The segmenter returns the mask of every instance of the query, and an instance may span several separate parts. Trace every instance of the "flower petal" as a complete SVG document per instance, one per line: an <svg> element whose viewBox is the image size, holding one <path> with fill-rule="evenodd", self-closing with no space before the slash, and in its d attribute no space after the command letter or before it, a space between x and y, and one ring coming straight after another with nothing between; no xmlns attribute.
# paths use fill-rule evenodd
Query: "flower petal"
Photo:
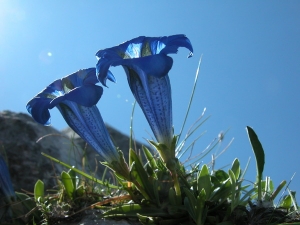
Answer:
<svg viewBox="0 0 300 225"><path fill-rule="evenodd" d="M77 87L72 90L68 93L62 96L58 97L51 101L49 105L50 109L54 107L61 102L66 100L75 102L78 104L88 107L92 106L97 104L101 97L103 92L103 88L99 86L93 85L84 85L86 86Z"/></svg>
<svg viewBox="0 0 300 225"><path fill-rule="evenodd" d="M50 125L51 122L50 117L49 109L51 109L59 104L64 101L73 101L85 106L90 106L94 105L98 102L101 97L103 91L102 87L97 86L95 85L98 81L95 75L96 68L87 68L89 69L80 70L61 79L59 79L53 82L30 101L28 102L26 107L28 111L36 121L44 125Z"/></svg>
<svg viewBox="0 0 300 225"><path fill-rule="evenodd" d="M118 161L118 154L111 140L98 108L96 106L88 107L82 106L70 101L67 101L66 104L61 104L57 106L57 107L63 116L69 126L82 138L90 145L94 148L101 157L101 159L107 162Z"/></svg>
<svg viewBox="0 0 300 225"><path fill-rule="evenodd" d="M96 68L96 74L98 78L102 85L106 86L106 80L111 78L112 74L109 72L109 67L112 66L128 64L127 60L133 59L142 58L153 55L163 54L165 55L173 53L177 53L179 47L185 47L191 51L188 57L192 56L193 49L191 44L189 40L185 35L180 34L166 37L149 37L141 36L125 42L117 46L110 48L100 50L96 53L96 57L98 60ZM149 67L144 66L143 69L147 68ZM159 73L155 73L156 75Z"/></svg>
<svg viewBox="0 0 300 225"><path fill-rule="evenodd" d="M100 77L98 76L99 81L100 81L103 86L107 87L106 84L107 79L113 82L116 82L116 80L114 76L109 70L110 64L111 66L111 61L108 59L104 58L100 60L99 59L96 65L96 70L98 74L102 74L102 76Z"/></svg>
<svg viewBox="0 0 300 225"><path fill-rule="evenodd" d="M173 64L173 60L171 57L164 55L158 54L160 55L153 55L145 57L139 58L121 60L117 61L112 64L112 66L116 66L120 65L125 66L134 70L138 70L143 72L137 74L147 74L147 76L161 77L167 75Z"/></svg>
<svg viewBox="0 0 300 225"><path fill-rule="evenodd" d="M125 68L127 75L129 85L134 96L141 108L158 142L166 144L168 146L170 146L173 135L172 108L171 89L169 78L167 75L162 77L156 77L145 74L142 70L138 71L127 68Z"/></svg>
<svg viewBox="0 0 300 225"><path fill-rule="evenodd" d="M189 39L184 35L175 35L167 37L162 37L160 41L158 42L164 43L165 47L163 49L160 44L156 51L157 52L165 54L177 53L179 47L184 47L190 50L190 52L188 56L188 58L192 56L193 54L193 48L191 43Z"/></svg>
<svg viewBox="0 0 300 225"><path fill-rule="evenodd" d="M51 99L43 98L39 97L35 97L30 101L28 102L26 107L29 113L31 114L35 121L41 124L46 125L50 125L51 123L49 108L49 106Z"/></svg>
<svg viewBox="0 0 300 225"><path fill-rule="evenodd" d="M178 35L159 37L148 37L142 36L138 37L114 47L98 51L96 54L98 60L96 68L96 73L99 81L105 86L108 78L108 73L110 66L117 66L122 65L126 73L130 88L138 103L141 107L156 138L159 142L170 147L173 139L172 110L171 88L168 73L172 67L174 61L166 54L177 53L179 47L184 47L191 51L188 57L192 56L193 49L190 40L184 35L180 34Z"/></svg>
<svg viewBox="0 0 300 225"><path fill-rule="evenodd" d="M50 125L50 116L49 109L57 107L69 126L100 154L102 160L104 160L110 163L114 161L119 161L119 156L111 140L98 108L95 106L103 94L103 88L94 84L98 83L98 80L95 74L95 68L89 68L91 69L80 70L61 79L57 80L52 83L35 97L27 104L27 109L36 121L45 125ZM114 76L109 76L109 79L113 80Z"/></svg>

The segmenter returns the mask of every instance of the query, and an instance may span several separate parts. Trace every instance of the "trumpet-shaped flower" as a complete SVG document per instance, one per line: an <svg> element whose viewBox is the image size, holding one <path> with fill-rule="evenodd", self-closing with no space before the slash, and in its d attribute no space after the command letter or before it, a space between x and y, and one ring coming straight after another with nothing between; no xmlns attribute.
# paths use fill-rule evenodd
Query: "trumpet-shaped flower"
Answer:
<svg viewBox="0 0 300 225"><path fill-rule="evenodd" d="M9 172L6 164L4 160L0 154L0 201L4 200L3 199L9 202L15 199L15 194L11 181Z"/></svg>
<svg viewBox="0 0 300 225"><path fill-rule="evenodd" d="M106 79L116 81L113 75L109 70L109 66L115 66L122 65L125 71L130 88L136 100L142 109L157 141L162 144L170 148L172 143L173 137L172 107L171 88L168 73L172 66L173 62L172 58L166 55L172 53L177 53L178 47L184 47L190 50L189 58L191 57L193 49L189 39L184 35L175 35L166 37L156 37L154 38L141 36L114 47L98 51L96 54L98 61L96 68L99 81L106 87Z"/></svg>
<svg viewBox="0 0 300 225"><path fill-rule="evenodd" d="M94 84L98 82L95 72L95 68L90 68L88 69L80 70L61 79L56 80L47 87L31 100L28 103L26 107L28 111L36 121L44 125L50 125L50 116L49 109L56 107L58 108L68 125L80 136L98 152L102 159L110 163L114 161L118 161L119 156L110 138L107 130L96 104L102 96L103 88Z"/></svg>

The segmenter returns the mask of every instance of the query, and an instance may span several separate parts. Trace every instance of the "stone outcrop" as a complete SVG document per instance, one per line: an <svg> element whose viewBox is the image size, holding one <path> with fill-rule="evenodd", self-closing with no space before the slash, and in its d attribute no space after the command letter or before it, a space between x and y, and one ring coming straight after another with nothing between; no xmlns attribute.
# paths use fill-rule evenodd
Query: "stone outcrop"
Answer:
<svg viewBox="0 0 300 225"><path fill-rule="evenodd" d="M57 159L70 165L74 165L77 168L82 169L88 173L93 172L97 167L96 175L101 178L104 167L99 162L99 158L96 152L91 147L87 146L85 142L69 128L61 132L49 126L43 126L35 122L29 115L22 113L16 113L8 111L0 112L0 154L6 159L11 176L12 182L16 191L23 189L32 192L36 181L41 178L47 188L53 188L57 183L55 177L60 174L62 170L69 170L63 167L59 164L53 162L47 158L41 155L41 151ZM116 146L123 150L126 161L128 158L129 137L108 126L109 132ZM141 149L142 143L135 142L136 149ZM84 168L82 168L83 162L83 158L85 158L84 163Z"/></svg>

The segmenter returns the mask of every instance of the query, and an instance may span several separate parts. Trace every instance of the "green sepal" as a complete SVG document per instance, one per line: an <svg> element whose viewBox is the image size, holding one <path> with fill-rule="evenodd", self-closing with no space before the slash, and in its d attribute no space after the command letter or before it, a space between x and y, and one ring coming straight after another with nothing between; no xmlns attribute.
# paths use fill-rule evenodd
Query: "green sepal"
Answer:
<svg viewBox="0 0 300 225"><path fill-rule="evenodd" d="M157 143L151 140L148 140L148 141L159 153L161 157L164 162L165 163L167 164L169 160L175 158L175 154L172 154L170 150L166 145L161 143Z"/></svg>
<svg viewBox="0 0 300 225"><path fill-rule="evenodd" d="M123 152L120 150L118 150L119 158L119 160L118 161L106 162L99 162L103 165L109 168L115 172L115 175L122 179L127 180L131 179L130 178L128 166L125 160Z"/></svg>
<svg viewBox="0 0 300 225"><path fill-rule="evenodd" d="M144 154L151 167L153 171L157 170L158 168L157 164L152 154L149 149L144 146L142 148L144 152Z"/></svg>

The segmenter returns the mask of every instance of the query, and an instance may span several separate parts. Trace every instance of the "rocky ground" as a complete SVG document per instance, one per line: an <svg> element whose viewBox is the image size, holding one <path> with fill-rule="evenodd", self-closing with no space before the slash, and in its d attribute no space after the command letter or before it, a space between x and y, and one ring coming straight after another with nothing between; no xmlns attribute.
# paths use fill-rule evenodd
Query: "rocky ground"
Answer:
<svg viewBox="0 0 300 225"><path fill-rule="evenodd" d="M21 192L26 191L32 193L34 189L34 185L38 179L42 180L45 184L45 189L52 189L57 183L55 177L60 174L62 170L69 170L41 155L42 152L82 170L82 161L84 154L86 157L84 171L93 173L97 169L95 175L101 178L104 168L99 162L99 157L95 151L90 147L86 145L85 141L83 140L69 128L59 131L50 126L43 126L37 123L27 114L8 111L2 111L0 114L0 153L7 162L12 181L15 191ZM97 215L101 212L94 210L87 210L76 218L68 221L57 221L57 224L83 225L106 224L139 224L135 222L123 220L118 222L111 220L100 220ZM107 126L110 134L115 144L118 148L123 150L126 160L128 157L129 136L123 134L111 127ZM141 149L143 144L136 142L137 149Z"/></svg>

